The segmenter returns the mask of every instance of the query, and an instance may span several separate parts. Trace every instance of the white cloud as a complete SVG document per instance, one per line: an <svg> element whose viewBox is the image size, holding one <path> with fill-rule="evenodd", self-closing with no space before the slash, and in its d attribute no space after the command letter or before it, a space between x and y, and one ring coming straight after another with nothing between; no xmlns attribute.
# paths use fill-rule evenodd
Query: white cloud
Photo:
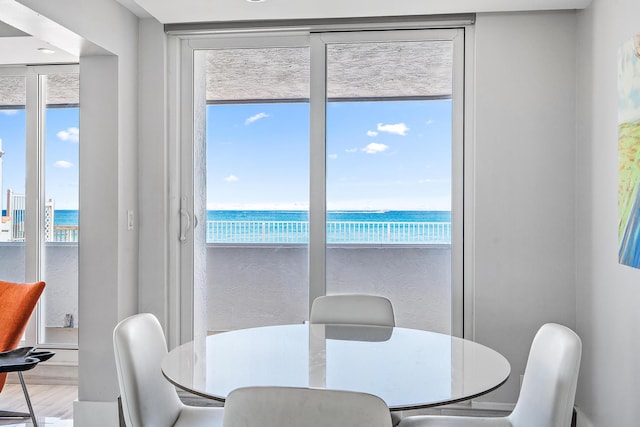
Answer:
<svg viewBox="0 0 640 427"><path fill-rule="evenodd" d="M367 130L367 136L372 137L374 137L378 135L378 132L369 130L368 132Z"/></svg>
<svg viewBox="0 0 640 427"><path fill-rule="evenodd" d="M382 152L388 149L389 148L387 145L379 143L371 143L366 146L361 150L368 154L374 154Z"/></svg>
<svg viewBox="0 0 640 427"><path fill-rule="evenodd" d="M358 151L358 149L356 148L352 148L348 149L345 149L345 152L348 153L354 153Z"/></svg>
<svg viewBox="0 0 640 427"><path fill-rule="evenodd" d="M337 159L338 157L338 155L336 154L329 154L328 157L330 159Z"/></svg>
<svg viewBox="0 0 640 427"><path fill-rule="evenodd" d="M245 125L248 125L254 122L263 118L269 117L269 115L262 112L250 117L245 120Z"/></svg>
<svg viewBox="0 0 640 427"><path fill-rule="evenodd" d="M75 127L72 127L65 130L63 130L59 131L56 135L60 140L66 141L79 142L79 129Z"/></svg>
<svg viewBox="0 0 640 427"><path fill-rule="evenodd" d="M73 167L73 164L67 161L61 160L54 162L54 166L60 168L69 168Z"/></svg>
<svg viewBox="0 0 640 427"><path fill-rule="evenodd" d="M234 175L230 175L227 177L223 179L227 182L236 182L240 179Z"/></svg>
<svg viewBox="0 0 640 427"><path fill-rule="evenodd" d="M377 128L378 131L383 132L405 136L409 129L404 123L392 124L386 124L378 123Z"/></svg>
<svg viewBox="0 0 640 427"><path fill-rule="evenodd" d="M434 123L434 120L430 119L429 118L426 122L427 125L430 125Z"/></svg>
<svg viewBox="0 0 640 427"><path fill-rule="evenodd" d="M18 112L18 110L0 110L0 114L7 115L7 116L16 115Z"/></svg>

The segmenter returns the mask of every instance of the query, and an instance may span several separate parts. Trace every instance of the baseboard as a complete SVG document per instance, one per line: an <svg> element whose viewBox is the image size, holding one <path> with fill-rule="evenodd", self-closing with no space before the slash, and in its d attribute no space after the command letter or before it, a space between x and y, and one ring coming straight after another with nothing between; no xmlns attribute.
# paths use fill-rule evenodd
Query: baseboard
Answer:
<svg viewBox="0 0 640 427"><path fill-rule="evenodd" d="M75 401L73 407L74 415L73 413L74 426L108 427L119 426L119 414L117 401L107 402L81 401Z"/></svg>
<svg viewBox="0 0 640 427"><path fill-rule="evenodd" d="M594 425L588 417L577 407L575 407L576 422L576 426L579 427L594 427Z"/></svg>

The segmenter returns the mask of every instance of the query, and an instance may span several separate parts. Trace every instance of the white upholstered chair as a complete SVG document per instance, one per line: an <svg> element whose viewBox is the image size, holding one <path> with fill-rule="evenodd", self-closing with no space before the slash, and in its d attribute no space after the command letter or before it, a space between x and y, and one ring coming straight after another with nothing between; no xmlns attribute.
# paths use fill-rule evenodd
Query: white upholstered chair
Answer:
<svg viewBox="0 0 640 427"><path fill-rule="evenodd" d="M223 427L334 427L338 426L361 427L391 427L391 419L389 409L383 400L376 396L364 393L346 391L289 387L246 387L233 390L228 396L225 403Z"/></svg>
<svg viewBox="0 0 640 427"><path fill-rule="evenodd" d="M361 294L339 294L337 295L327 295L316 298L313 302L310 315L310 323L341 324L357 324L392 327L395 326L395 321L393 307L389 299L380 296Z"/></svg>
<svg viewBox="0 0 640 427"><path fill-rule="evenodd" d="M399 427L570 427L581 357L581 340L571 329L557 324L550 323L542 326L536 334L531 347L518 400L514 409L510 415L503 417L423 416L410 416L402 420Z"/></svg>
<svg viewBox="0 0 640 427"><path fill-rule="evenodd" d="M114 329L113 338L116 365L124 418L127 427L177 427L222 426L223 408L213 407L198 407L186 406L181 402L173 385L164 378L161 369L161 361L167 353L167 344L160 323L154 315L146 313L132 316L121 321Z"/></svg>

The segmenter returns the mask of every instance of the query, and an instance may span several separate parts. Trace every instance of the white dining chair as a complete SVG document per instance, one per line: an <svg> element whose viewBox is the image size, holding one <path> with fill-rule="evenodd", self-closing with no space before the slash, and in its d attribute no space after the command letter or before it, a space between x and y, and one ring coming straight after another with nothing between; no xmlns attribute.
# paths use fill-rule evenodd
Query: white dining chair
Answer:
<svg viewBox="0 0 640 427"><path fill-rule="evenodd" d="M127 427L179 427L222 426L223 408L215 407L196 407L184 405L180 400L174 386L165 379L161 371L161 361L167 353L167 344L160 323L153 314L143 313L126 318L117 324L113 333L113 342L119 387L121 396L123 416Z"/></svg>
<svg viewBox="0 0 640 427"><path fill-rule="evenodd" d="M233 390L226 399L224 413L224 427L331 427L341 426L358 427L391 427L391 419L389 410L385 402L380 398L370 394L348 391L287 387L244 387Z"/></svg>
<svg viewBox="0 0 640 427"><path fill-rule="evenodd" d="M310 317L310 323L338 324L356 324L393 327L395 326L395 318L392 303L388 298L380 296L364 294L338 294L322 296L317 298L312 302Z"/></svg>
<svg viewBox="0 0 640 427"><path fill-rule="evenodd" d="M550 323L542 326L534 338L529 355L518 400L512 413L505 417L474 417L429 415L405 417L400 423L400 427L554 427L569 427L571 423L576 389L581 357L581 341L577 334L565 326Z"/></svg>

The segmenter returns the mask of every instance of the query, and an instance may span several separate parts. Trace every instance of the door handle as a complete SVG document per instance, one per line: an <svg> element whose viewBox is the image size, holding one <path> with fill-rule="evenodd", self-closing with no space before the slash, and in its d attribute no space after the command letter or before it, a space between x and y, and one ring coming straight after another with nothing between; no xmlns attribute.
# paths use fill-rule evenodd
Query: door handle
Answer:
<svg viewBox="0 0 640 427"><path fill-rule="evenodd" d="M187 237L187 233L191 225L191 221L189 212L186 208L186 204L187 198L182 196L181 200L180 217L180 233L179 240L182 242L186 241Z"/></svg>

